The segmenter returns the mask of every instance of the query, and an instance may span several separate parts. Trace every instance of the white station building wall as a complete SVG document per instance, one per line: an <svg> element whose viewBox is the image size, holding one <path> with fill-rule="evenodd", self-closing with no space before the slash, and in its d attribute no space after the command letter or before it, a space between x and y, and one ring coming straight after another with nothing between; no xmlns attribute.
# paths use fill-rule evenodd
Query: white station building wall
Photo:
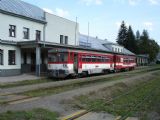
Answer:
<svg viewBox="0 0 160 120"><path fill-rule="evenodd" d="M44 25L43 24L28 20L18 17L14 17L14 16L7 15L0 13L0 22L1 20L0 25L1 26L0 33L0 39L4 40L19 41L24 41L35 40L36 36L36 30L42 31L41 32L41 40L43 40L43 29ZM15 25L16 27L16 37L9 37L9 25ZM23 39L23 29L24 27L29 28L29 39Z"/></svg>
<svg viewBox="0 0 160 120"><path fill-rule="evenodd" d="M75 22L69 20L52 14L46 12L45 15L47 23L45 33L45 39L46 37L45 41L50 42L52 42L60 44L60 35L67 36L68 36L68 45L78 45L79 41L78 43L79 37L78 39L79 35L79 25Z"/></svg>
<svg viewBox="0 0 160 120"><path fill-rule="evenodd" d="M21 69L21 53L20 48L16 47L17 46L5 45L1 45L0 43L0 49L4 50L3 51L3 65L0 65L0 69L4 69L2 70L9 69ZM11 50L15 50L16 51L15 54L15 65L9 65L8 62L8 57L9 59L8 55L8 51Z"/></svg>

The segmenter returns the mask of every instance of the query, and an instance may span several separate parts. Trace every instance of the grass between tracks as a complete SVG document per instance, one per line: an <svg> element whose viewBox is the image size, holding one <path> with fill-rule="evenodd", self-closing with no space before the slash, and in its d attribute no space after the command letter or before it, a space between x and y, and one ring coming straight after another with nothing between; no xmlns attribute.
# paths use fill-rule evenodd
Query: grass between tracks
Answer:
<svg viewBox="0 0 160 120"><path fill-rule="evenodd" d="M48 95L55 94L70 90L77 88L83 87L96 84L99 83L107 81L113 81L128 77L130 76L126 75L128 76L120 75L118 75L114 77L110 77L106 79L102 79L91 81L93 80L89 81L83 81L76 83L72 83L68 85L65 85L53 87L48 88L40 89L29 91L22 93L21 94L32 97L44 96Z"/></svg>
<svg viewBox="0 0 160 120"><path fill-rule="evenodd" d="M132 86L128 86L128 85L124 83L120 83L110 87L102 89L101 90L97 92L93 92L87 95L76 96L74 100L72 101L75 105L74 106L85 109L88 109L94 111L102 111L110 113L115 115L128 116L132 116L138 117L143 120L151 119L158 116L154 116L150 117L148 113L152 113L153 112L159 115L160 118L160 87L160 76L157 76L160 74L155 74L155 77L153 78L148 78L152 80L150 80L146 83L139 83L136 85Z"/></svg>
<svg viewBox="0 0 160 120"><path fill-rule="evenodd" d="M5 113L0 113L0 120L57 120L57 114L48 110L42 109L38 108L40 109L36 109L28 111L23 111L13 112L9 111Z"/></svg>

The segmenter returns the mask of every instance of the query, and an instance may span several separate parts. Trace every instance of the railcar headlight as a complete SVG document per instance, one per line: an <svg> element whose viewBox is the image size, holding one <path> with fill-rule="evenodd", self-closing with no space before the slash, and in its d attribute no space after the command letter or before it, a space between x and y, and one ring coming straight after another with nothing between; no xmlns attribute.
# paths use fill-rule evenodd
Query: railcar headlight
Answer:
<svg viewBox="0 0 160 120"><path fill-rule="evenodd" d="M65 68L68 68L67 64L63 64L64 69Z"/></svg>

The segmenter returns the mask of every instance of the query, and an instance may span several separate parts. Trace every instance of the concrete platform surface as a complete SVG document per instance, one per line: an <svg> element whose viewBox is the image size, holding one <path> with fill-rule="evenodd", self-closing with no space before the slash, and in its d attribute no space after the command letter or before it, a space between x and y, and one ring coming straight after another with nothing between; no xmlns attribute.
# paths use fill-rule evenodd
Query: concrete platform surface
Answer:
<svg viewBox="0 0 160 120"><path fill-rule="evenodd" d="M77 120L114 120L117 118L115 116L105 113L102 112L100 113L91 112L81 117L76 119Z"/></svg>
<svg viewBox="0 0 160 120"><path fill-rule="evenodd" d="M27 80L34 80L42 78L43 77L38 77L34 75L28 74L24 74L16 76L4 77L0 77L0 84L7 83L15 82Z"/></svg>

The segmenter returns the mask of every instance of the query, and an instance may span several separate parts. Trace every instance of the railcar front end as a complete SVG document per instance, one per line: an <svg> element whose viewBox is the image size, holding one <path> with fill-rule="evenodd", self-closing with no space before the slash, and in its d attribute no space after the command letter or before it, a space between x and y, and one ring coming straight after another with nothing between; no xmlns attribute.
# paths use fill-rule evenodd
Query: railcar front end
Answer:
<svg viewBox="0 0 160 120"><path fill-rule="evenodd" d="M51 77L60 78L64 78L68 76L69 75L74 74L73 67L73 62L71 60L70 53L67 51L54 51L52 50L48 52L48 76Z"/></svg>

